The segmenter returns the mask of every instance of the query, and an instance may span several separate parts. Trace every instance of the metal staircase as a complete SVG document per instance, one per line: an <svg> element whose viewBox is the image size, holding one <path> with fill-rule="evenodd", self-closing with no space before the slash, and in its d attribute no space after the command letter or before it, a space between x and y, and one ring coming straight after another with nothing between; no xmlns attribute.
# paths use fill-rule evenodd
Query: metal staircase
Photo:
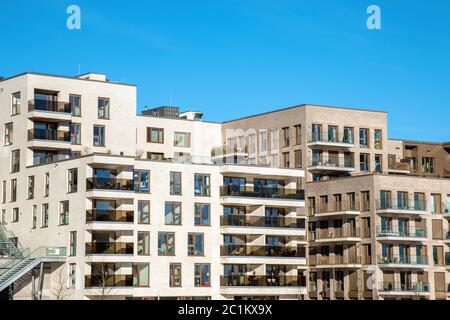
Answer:
<svg viewBox="0 0 450 320"><path fill-rule="evenodd" d="M13 239L17 239L13 233L6 230L6 229L1 223L0 226L0 257L6 258L13 257L20 257L22 254L23 249L18 241L13 241Z"/></svg>

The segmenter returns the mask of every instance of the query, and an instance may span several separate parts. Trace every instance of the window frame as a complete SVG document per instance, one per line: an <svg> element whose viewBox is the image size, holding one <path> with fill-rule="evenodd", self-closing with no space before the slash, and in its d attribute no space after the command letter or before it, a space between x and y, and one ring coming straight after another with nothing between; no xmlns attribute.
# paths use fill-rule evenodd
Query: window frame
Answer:
<svg viewBox="0 0 450 320"><path fill-rule="evenodd" d="M180 263L170 263L169 266L169 286L172 288L178 288L182 287L182 264ZM179 274L178 275L174 272L172 271L176 271L178 269ZM178 285L177 282L177 278L179 278L178 281Z"/></svg>
<svg viewBox="0 0 450 320"><path fill-rule="evenodd" d="M82 96L77 94L69 94L69 104L71 108L71 115L75 117L81 117L82 115L82 111L81 107L82 103ZM75 106L75 102L74 104L76 98L79 98L79 105L77 106ZM77 114L76 115L75 110L79 110L79 114Z"/></svg>
<svg viewBox="0 0 450 320"><path fill-rule="evenodd" d="M177 195L181 196L182 194L182 172L178 172L172 171L170 173L170 184L169 186L171 195ZM179 186L179 192L175 192L176 188L176 186ZM176 176L179 176L179 182L177 182Z"/></svg>
<svg viewBox="0 0 450 320"><path fill-rule="evenodd" d="M172 226L181 226L182 224L182 215L183 217L182 210L182 204L181 202L171 201L166 201L164 204L164 219L165 225ZM168 223L167 216L168 218L168 206L171 206L171 210L172 214L171 222ZM176 222L176 218L177 214L179 217L179 223L174 223ZM177 213L175 209L179 207L179 212Z"/></svg>
<svg viewBox="0 0 450 320"><path fill-rule="evenodd" d="M204 233L201 233L192 232L188 233L187 244L187 255L190 257L204 257L205 255L205 238ZM197 237L201 237L201 249L199 254L198 255L196 249L197 245L198 240L199 241Z"/></svg>
<svg viewBox="0 0 450 320"><path fill-rule="evenodd" d="M203 227L207 227L211 226L211 204L209 203L195 203L194 206L194 225L197 226ZM208 207L208 223L206 224L203 223L204 207ZM199 219L200 223L197 223L197 218ZM199 211L197 210L198 208L199 210Z"/></svg>
<svg viewBox="0 0 450 320"><path fill-rule="evenodd" d="M59 226L61 226L68 225L69 223L70 208L70 204L68 200L64 200L59 202L59 219L58 217ZM63 210L63 209L67 209L68 210ZM67 206L67 207L64 206L68 205Z"/></svg>
<svg viewBox="0 0 450 320"><path fill-rule="evenodd" d="M209 174L195 173L194 176L194 196L201 197L211 197L211 175ZM201 191L199 195L197 192L197 187L196 189L197 179L199 177L201 177ZM209 183L205 183L207 179ZM205 194L204 190L207 190L206 194Z"/></svg>
<svg viewBox="0 0 450 320"><path fill-rule="evenodd" d="M147 143L151 143L164 144L165 137L164 128L151 127L147 127ZM158 136L157 141L153 141L153 136L152 134L153 130L156 130L158 134Z"/></svg>
<svg viewBox="0 0 450 320"><path fill-rule="evenodd" d="M150 200L138 200L138 205L137 203L138 209L138 224L145 225L150 225L151 223L151 211L150 204L151 204ZM148 222L144 222L146 221L142 218L146 215L143 215L145 204L149 205L148 206Z"/></svg>
<svg viewBox="0 0 450 320"><path fill-rule="evenodd" d="M194 287L198 288L201 287L211 287L211 264L209 263L195 263L194 266ZM208 283L207 285L203 285L203 273L201 268L207 266L208 268ZM199 280L197 286L197 279ZM198 273L196 272L199 271Z"/></svg>
<svg viewBox="0 0 450 320"><path fill-rule="evenodd" d="M71 168L73 169L68 169L67 183L68 189L68 193L77 193L78 191L78 168Z"/></svg>
<svg viewBox="0 0 450 320"><path fill-rule="evenodd" d="M98 125L94 124L93 127L93 146L96 147L105 147L106 143L106 129L104 125ZM98 143L98 144L95 143L96 137L95 130L98 129L98 133L97 138L99 142Z"/></svg>
<svg viewBox="0 0 450 320"><path fill-rule="evenodd" d="M98 97L98 106L97 113L98 119L110 120L110 108L111 107L110 102L110 98L104 97ZM103 107L103 114L101 114L101 111ZM101 104L102 101L102 106Z"/></svg>
<svg viewBox="0 0 450 320"><path fill-rule="evenodd" d="M158 232L158 256L175 256L176 254L176 236L175 232ZM173 253L169 253L169 236L171 236L173 240ZM162 244L166 244L166 248L165 253L161 253L161 246ZM163 242L159 241L161 240L161 236L165 237Z"/></svg>
<svg viewBox="0 0 450 320"><path fill-rule="evenodd" d="M4 146L8 146L13 145L14 135L14 124L13 122L9 122L4 125Z"/></svg>

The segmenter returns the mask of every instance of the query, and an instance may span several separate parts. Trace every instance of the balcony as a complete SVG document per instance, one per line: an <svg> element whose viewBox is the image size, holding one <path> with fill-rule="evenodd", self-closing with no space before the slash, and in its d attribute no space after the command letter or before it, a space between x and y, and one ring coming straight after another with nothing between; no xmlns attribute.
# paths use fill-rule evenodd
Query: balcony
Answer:
<svg viewBox="0 0 450 320"><path fill-rule="evenodd" d="M390 282L382 282L380 285L379 291L383 293L397 293L418 294L429 293L430 289L429 290L429 285L430 284L421 282L417 283L410 283Z"/></svg>
<svg viewBox="0 0 450 320"><path fill-rule="evenodd" d="M41 99L36 99L34 100L30 100L28 104L28 110L29 112L38 111L61 113L71 114L72 110L70 103L54 101L47 100Z"/></svg>
<svg viewBox="0 0 450 320"><path fill-rule="evenodd" d="M403 175L412 173L411 164L408 162L397 162L393 163L389 163L388 166L388 172L392 174L403 174Z"/></svg>
<svg viewBox="0 0 450 320"><path fill-rule="evenodd" d="M350 136L341 134L337 135L328 135L328 133L324 133L320 134L312 134L308 136L307 142L309 146L321 146L332 147L349 148L353 148L355 145L353 140Z"/></svg>
<svg viewBox="0 0 450 320"><path fill-rule="evenodd" d="M376 209L378 213L395 213L408 214L421 215L427 213L426 205L426 201L422 200L394 199L376 199Z"/></svg>
<svg viewBox="0 0 450 320"><path fill-rule="evenodd" d="M134 180L130 179L106 178L96 177L86 179L86 187L87 191L94 190L102 190L123 191L134 191Z"/></svg>
<svg viewBox="0 0 450 320"><path fill-rule="evenodd" d="M134 243L116 242L89 242L91 243L86 243L85 252L86 255L134 255Z"/></svg>
<svg viewBox="0 0 450 320"><path fill-rule="evenodd" d="M28 131L28 141L39 140L51 141L60 142L71 142L70 132L65 131L53 130L35 129L31 129L29 130Z"/></svg>
<svg viewBox="0 0 450 320"><path fill-rule="evenodd" d="M302 287L306 286L305 280L298 276L286 276L282 275L278 276L251 275L250 275L231 275L227 276L221 276L221 286L224 287Z"/></svg>
<svg viewBox="0 0 450 320"><path fill-rule="evenodd" d="M332 242L357 242L361 241L361 237L359 228L331 228L329 229L323 229L325 230L317 229L310 233L310 240L315 241L319 243Z"/></svg>
<svg viewBox="0 0 450 320"><path fill-rule="evenodd" d="M321 206L320 204L317 208L313 208L309 210L310 217L322 217L341 216L345 215L352 216L356 216L360 215L360 203L358 199L354 201L349 201L331 202L326 205Z"/></svg>
<svg viewBox="0 0 450 320"><path fill-rule="evenodd" d="M234 156L238 156L245 157L248 153L248 147L245 146L239 147L236 145L230 145L226 144L221 147L216 147L212 149L211 153L211 157L214 158L225 157Z"/></svg>
<svg viewBox="0 0 450 320"><path fill-rule="evenodd" d="M316 173L337 172L346 173L350 173L355 171L355 166L353 162L354 161L346 161L343 163L338 162L340 161L326 160L319 160L310 162L308 167L309 171Z"/></svg>
<svg viewBox="0 0 450 320"><path fill-rule="evenodd" d="M309 264L318 268L328 268L337 266L344 267L357 268L361 267L361 260L359 256L352 257L341 255L332 255L328 256L322 255L309 255Z"/></svg>
<svg viewBox="0 0 450 320"><path fill-rule="evenodd" d="M261 246L239 245L225 245L221 247L221 256L226 257L265 257L300 258L305 258L305 254L298 251L297 247L281 246Z"/></svg>
<svg viewBox="0 0 450 320"><path fill-rule="evenodd" d="M220 195L223 197L235 197L258 198L271 199L298 200L305 201L305 194L304 190L299 189L277 188L269 188L261 187L245 186L225 185L220 188Z"/></svg>
<svg viewBox="0 0 450 320"><path fill-rule="evenodd" d="M280 216L281 217L248 216L250 215L228 215L226 216L221 216L221 226L251 227L274 228L282 228L301 229L305 229L305 220L300 218L292 218Z"/></svg>
<svg viewBox="0 0 450 320"><path fill-rule="evenodd" d="M114 210L104 210L95 209L91 210L86 210L86 223L97 222L106 222L127 223L134 223L134 211Z"/></svg>
<svg viewBox="0 0 450 320"><path fill-rule="evenodd" d="M384 265L384 266L388 265L403 266L401 265L423 267L428 265L428 261L427 256L419 256L399 255L380 255L377 257L377 261L379 265Z"/></svg>
<svg viewBox="0 0 450 320"><path fill-rule="evenodd" d="M133 275L105 275L107 276L101 275L85 275L85 288L89 289L90 288L105 288L126 287L133 287Z"/></svg>
<svg viewBox="0 0 450 320"><path fill-rule="evenodd" d="M410 239L415 240L422 241L426 240L427 236L427 232L426 228L408 227L404 227L400 228L398 226L394 228L388 227L389 228L378 226L376 232L378 238L388 238L388 240L392 240L396 238L403 239L401 240Z"/></svg>

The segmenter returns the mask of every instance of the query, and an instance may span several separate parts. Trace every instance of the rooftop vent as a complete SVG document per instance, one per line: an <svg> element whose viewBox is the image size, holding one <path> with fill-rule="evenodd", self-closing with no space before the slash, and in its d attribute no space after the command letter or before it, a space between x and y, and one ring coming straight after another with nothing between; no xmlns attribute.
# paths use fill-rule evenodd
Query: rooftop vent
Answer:
<svg viewBox="0 0 450 320"><path fill-rule="evenodd" d="M202 112L192 111L185 111L187 112L180 113L179 117L183 119L191 120L195 120L199 121L202 120L203 116L203 114Z"/></svg>
<svg viewBox="0 0 450 320"><path fill-rule="evenodd" d="M76 78L81 79L92 80L99 81L104 81L104 82L108 81L105 74L97 73L87 73L82 75L81 75Z"/></svg>
<svg viewBox="0 0 450 320"><path fill-rule="evenodd" d="M156 108L146 109L142 112L142 115L146 115L159 117L168 118L178 118L180 114L179 108L175 106L161 106Z"/></svg>

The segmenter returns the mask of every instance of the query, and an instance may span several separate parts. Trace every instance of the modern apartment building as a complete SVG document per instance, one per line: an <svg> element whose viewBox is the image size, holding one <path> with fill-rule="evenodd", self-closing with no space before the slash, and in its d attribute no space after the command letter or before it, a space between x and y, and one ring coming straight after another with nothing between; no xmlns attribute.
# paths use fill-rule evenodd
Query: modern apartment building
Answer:
<svg viewBox="0 0 450 320"><path fill-rule="evenodd" d="M0 124L4 141L0 161L0 293L19 299L415 299L447 299L450 261L449 237L450 185L450 144L429 143L388 139L386 112L311 105L303 105L221 123L203 121L199 112L182 112L171 106L148 110L136 116L136 86L109 81L104 75L94 73L73 77L26 73L0 81Z"/></svg>

